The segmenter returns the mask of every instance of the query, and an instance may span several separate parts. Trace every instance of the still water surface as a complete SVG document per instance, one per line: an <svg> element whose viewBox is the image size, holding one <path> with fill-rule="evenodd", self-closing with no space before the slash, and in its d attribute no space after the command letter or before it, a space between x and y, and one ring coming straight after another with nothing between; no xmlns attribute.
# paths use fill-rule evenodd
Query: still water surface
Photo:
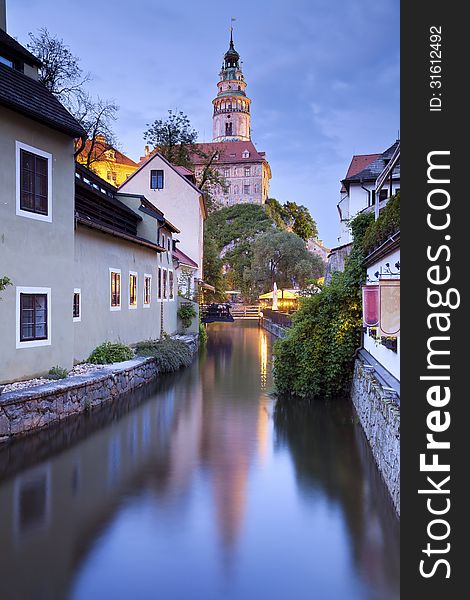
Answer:
<svg viewBox="0 0 470 600"><path fill-rule="evenodd" d="M399 525L360 428L347 401L319 402L309 406L276 405L271 396L271 335L250 322L209 326L209 345L192 367L122 399L118 406L106 407L91 417L84 416L0 451L0 595L2 599L80 600L109 599L219 600L244 599L392 600L399 598Z"/></svg>

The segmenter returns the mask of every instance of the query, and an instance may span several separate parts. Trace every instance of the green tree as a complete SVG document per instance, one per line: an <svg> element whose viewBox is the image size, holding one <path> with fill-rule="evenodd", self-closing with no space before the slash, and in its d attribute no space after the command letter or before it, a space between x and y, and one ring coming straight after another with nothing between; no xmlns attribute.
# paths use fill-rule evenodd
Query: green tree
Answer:
<svg viewBox="0 0 470 600"><path fill-rule="evenodd" d="M222 274L223 262L219 255L219 254L215 240L207 235L204 235L204 266L203 270L205 282L213 286L216 290L214 300L225 300L223 275ZM210 293L206 293L206 296L211 300L212 298Z"/></svg>
<svg viewBox="0 0 470 600"><path fill-rule="evenodd" d="M4 277L0 277L0 292L4 291L7 286L12 285L12 281L6 276L2 276ZM0 299L1 301L1 296Z"/></svg>
<svg viewBox="0 0 470 600"><path fill-rule="evenodd" d="M277 390L280 395L309 398L322 397L333 397L347 393L350 387L355 351L359 345L362 321L361 300L361 283L365 278L364 258L365 254L363 242L365 232L373 220L373 214L359 214L351 223L354 239L352 251L346 262L344 273L334 273L331 282L323 287L320 293L301 300L301 306L294 318L293 325L286 338L275 343L274 377Z"/></svg>
<svg viewBox="0 0 470 600"><path fill-rule="evenodd" d="M168 160L172 164L183 166L187 168L192 168L191 159L191 154L195 149L195 145L198 134L192 127L189 119L182 111L176 112L169 110L167 119L157 119L151 124L147 124L148 129L144 133L144 140Z"/></svg>
<svg viewBox="0 0 470 600"><path fill-rule="evenodd" d="M323 276L324 266L319 257L310 253L306 248L304 240L295 234L287 231L275 230L258 237L253 244L253 258L251 268L246 270L244 274L245 281L249 282L253 290L261 293L271 290L275 281L279 287L287 288L302 287L306 285L309 280Z"/></svg>
<svg viewBox="0 0 470 600"><path fill-rule="evenodd" d="M293 232L306 241L310 238L318 236L317 226L309 211L305 206L292 202L286 202L283 206L275 198L271 198L266 201L266 210L268 214L274 221L279 228L288 230Z"/></svg>

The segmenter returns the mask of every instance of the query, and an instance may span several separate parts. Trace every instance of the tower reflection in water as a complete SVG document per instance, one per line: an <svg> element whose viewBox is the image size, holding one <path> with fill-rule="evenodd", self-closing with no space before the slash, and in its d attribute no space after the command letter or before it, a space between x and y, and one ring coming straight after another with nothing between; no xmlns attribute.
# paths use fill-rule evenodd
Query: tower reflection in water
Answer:
<svg viewBox="0 0 470 600"><path fill-rule="evenodd" d="M343 404L321 404L301 408L280 403L272 419L274 400L267 394L271 386L271 335L251 324L211 325L209 346L192 368L160 380L153 389L142 389L88 417L83 416L0 451L0 574L3 598L99 598L99 591L116 598L155 598L156 583L163 598L194 597L214 598L229 576L234 598L246 598L246 585L254 586L264 572L264 592L278 599L279 578L308 588L324 576L313 569L332 542L322 539L319 531L309 532L303 506L316 515L326 502L346 529L337 556L350 555L355 566L351 575L338 564L329 584L340 599L339 581L348 582L348 598L394 598L398 580L396 561L398 529L369 455L357 428ZM283 561L282 569L273 569L273 561L279 556L297 556L296 562ZM357 581L371 590L362 596ZM184 567L185 577L174 576Z"/></svg>

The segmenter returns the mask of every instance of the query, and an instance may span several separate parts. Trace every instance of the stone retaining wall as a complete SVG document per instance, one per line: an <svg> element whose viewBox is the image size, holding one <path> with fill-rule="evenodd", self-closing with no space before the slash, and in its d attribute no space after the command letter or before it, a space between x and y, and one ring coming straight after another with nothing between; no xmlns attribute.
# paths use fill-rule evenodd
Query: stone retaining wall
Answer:
<svg viewBox="0 0 470 600"><path fill-rule="evenodd" d="M259 323L263 328L267 330L274 335L281 338L285 337L287 333L287 329L279 325L274 323L269 319L260 317Z"/></svg>
<svg viewBox="0 0 470 600"><path fill-rule="evenodd" d="M5 442L15 437L27 434L44 428L49 425L98 406L155 379L159 373L155 358L135 358L131 360L113 364L82 376L72 377L38 386L0 394L0 443ZM197 338L192 336L177 336L188 344L193 353L197 350Z"/></svg>
<svg viewBox="0 0 470 600"><path fill-rule="evenodd" d="M375 460L386 484L398 515L400 514L400 410L395 398L388 390L384 389L376 377L374 369L365 364L359 357L355 363L351 397L361 424L371 448Z"/></svg>

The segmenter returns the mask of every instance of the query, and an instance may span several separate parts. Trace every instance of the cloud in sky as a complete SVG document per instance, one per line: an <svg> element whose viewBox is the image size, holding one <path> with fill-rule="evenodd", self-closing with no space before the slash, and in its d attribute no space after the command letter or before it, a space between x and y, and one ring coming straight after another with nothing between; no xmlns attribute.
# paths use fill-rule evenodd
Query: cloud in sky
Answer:
<svg viewBox="0 0 470 600"><path fill-rule="evenodd" d="M93 1L17 0L8 2L8 31L23 43L28 42L28 33L44 26L64 39L74 54L80 57L82 67L93 74L90 91L105 98L114 98L120 107L116 131L124 150L134 159L143 154L143 133L147 123L165 115L168 109L178 109L186 113L203 140L210 140L212 132L212 101L223 55L228 46L230 18L235 17L235 46L240 53L252 103L252 137L259 150L265 150L272 169L271 195L283 202L289 200L307 205L317 221L321 237L328 246L336 245L339 227L336 205L339 198L339 180L345 176L352 154L382 152L395 141L399 127L399 0L290 0L239 0L235 5L206 0L169 3L165 0L135 0L131 3L117 0L110 4Z"/></svg>

